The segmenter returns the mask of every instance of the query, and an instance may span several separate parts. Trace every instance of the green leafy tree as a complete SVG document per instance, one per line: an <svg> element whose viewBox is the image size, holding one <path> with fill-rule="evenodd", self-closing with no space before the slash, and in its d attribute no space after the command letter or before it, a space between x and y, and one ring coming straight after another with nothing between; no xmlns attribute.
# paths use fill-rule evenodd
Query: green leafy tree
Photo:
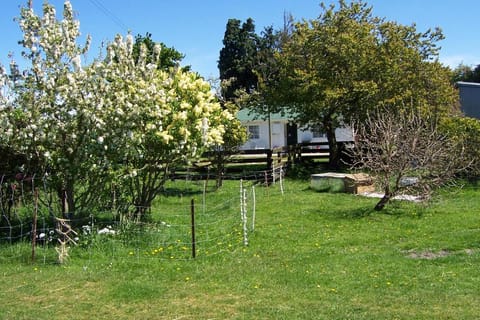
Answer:
<svg viewBox="0 0 480 320"><path fill-rule="evenodd" d="M455 83L460 81L467 82L471 82L480 83L480 65L477 65L477 66L473 68L470 66L463 64L459 64L452 72L452 82Z"/></svg>
<svg viewBox="0 0 480 320"><path fill-rule="evenodd" d="M366 106L363 112L357 113L354 109L351 113L354 119L358 119L376 107L398 110L415 110L426 116L433 115L436 120L458 111L458 94L449 79L451 70L438 62L438 49L437 42L443 39L443 35L440 29L428 30L422 34L418 32L415 25L407 26L394 22L382 21L378 26L378 37L377 53L371 63L372 79L376 85L376 92Z"/></svg>
<svg viewBox="0 0 480 320"><path fill-rule="evenodd" d="M240 95L237 103L250 109L265 118L268 118L270 113L274 111L280 112L283 110L278 106L283 105L284 101L279 101L275 88L277 88L280 74L280 65L277 58L277 54L281 51L282 45L288 36L288 31L285 27L282 31L275 31L272 26L264 28L259 38L257 54L253 68L253 71L257 77L257 85L256 90L248 94Z"/></svg>
<svg viewBox="0 0 480 320"><path fill-rule="evenodd" d="M464 172L468 178L477 179L480 175L480 119L460 116L454 116L452 117L446 117L441 120L439 127L439 131L455 142L456 149L452 153L457 157L461 154L463 155L463 159L468 165L465 172Z"/></svg>
<svg viewBox="0 0 480 320"><path fill-rule="evenodd" d="M158 62L158 68L167 71L171 68L179 67L180 62L184 59L185 55L179 52L174 48L167 47L164 43L160 42L160 43L153 41L151 33L146 33L145 37L139 34L135 38L135 42L133 48L133 56L136 63L138 63L142 52L141 46L145 46L144 52L145 56L141 58L146 59L146 63L151 63L155 61L151 61L155 55L153 53L156 46L160 46L160 56ZM186 66L182 68L185 71L190 71L190 66Z"/></svg>
<svg viewBox="0 0 480 320"><path fill-rule="evenodd" d="M335 129L351 122L366 119L370 112L375 112L378 108L403 109L419 109L425 114L434 113L439 116L447 114L453 110L458 96L450 83L448 69L441 66L436 60L438 49L435 43L443 38L441 31L437 29L419 33L414 25L406 26L379 18L372 14L372 8L362 1L347 2L340 0L338 7L321 5L323 11L317 19L296 23L280 49L276 53L277 64L280 68L279 76L267 85L259 86L261 96L268 97L272 108L279 108L290 111L295 117L296 122L305 126L315 127L325 132L329 143L330 158L329 164L333 170L340 166L340 150L336 140ZM259 83L265 82L262 78Z"/></svg>
<svg viewBox="0 0 480 320"><path fill-rule="evenodd" d="M295 117L296 122L301 125L319 128L325 132L328 138L330 154L330 166L338 169L340 156L339 148L336 141L335 129L345 123L348 111L354 106L359 106L377 90L375 84L370 78L368 72L370 63L376 47L375 28L377 21L371 14L371 9L364 4L355 1L348 5L344 1L340 1L340 6L337 12L333 6L328 8L322 5L324 12L315 20L299 22L294 25L293 31L277 55L281 68L280 80L269 96L274 96L278 99L276 105L290 110Z"/></svg>

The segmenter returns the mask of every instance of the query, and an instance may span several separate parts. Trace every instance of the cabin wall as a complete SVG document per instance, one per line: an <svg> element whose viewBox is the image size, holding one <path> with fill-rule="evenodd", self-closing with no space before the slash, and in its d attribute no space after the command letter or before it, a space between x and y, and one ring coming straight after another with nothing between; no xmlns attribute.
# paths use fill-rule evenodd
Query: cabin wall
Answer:
<svg viewBox="0 0 480 320"><path fill-rule="evenodd" d="M241 146L240 150L261 149L269 149L269 141L268 137L269 133L267 121L255 120L257 121L252 121L244 122L243 124L247 129L247 133L250 126L255 126L259 129L254 131L259 133L257 137L251 137L245 144ZM287 121L271 121L272 131L272 148L283 147L287 146ZM297 143L306 143L327 142L327 138L325 134L314 137L314 134L310 129L300 128L297 131ZM353 141L353 131L349 128L344 127L336 129L337 142L344 142Z"/></svg>

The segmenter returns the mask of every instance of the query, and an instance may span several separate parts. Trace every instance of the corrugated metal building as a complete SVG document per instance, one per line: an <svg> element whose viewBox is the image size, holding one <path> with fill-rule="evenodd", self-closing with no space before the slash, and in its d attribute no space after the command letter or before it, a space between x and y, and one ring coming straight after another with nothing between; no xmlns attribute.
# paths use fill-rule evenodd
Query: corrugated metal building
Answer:
<svg viewBox="0 0 480 320"><path fill-rule="evenodd" d="M459 90L460 100L461 109L464 114L469 117L480 119L480 83L464 82L457 82L457 86Z"/></svg>

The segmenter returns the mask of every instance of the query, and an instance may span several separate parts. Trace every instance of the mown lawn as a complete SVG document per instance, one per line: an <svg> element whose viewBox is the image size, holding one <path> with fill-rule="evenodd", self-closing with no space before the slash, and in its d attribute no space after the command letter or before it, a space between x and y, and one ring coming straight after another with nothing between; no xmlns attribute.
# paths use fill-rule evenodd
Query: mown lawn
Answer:
<svg viewBox="0 0 480 320"><path fill-rule="evenodd" d="M99 250L108 246L73 248L68 263L61 265L38 260L34 265L29 262L30 245L3 246L0 250L0 319L479 319L480 308L480 190L471 187L460 190L443 190L429 206L408 203L394 204L380 214L372 210L376 200L352 195L319 193L309 190L307 182L286 180L282 196L278 186L267 189L257 185L255 230L250 230L248 246L243 247L239 230L227 249L215 255L201 255L196 259L163 259L130 257L120 249L116 255ZM220 191L207 193L208 201L221 201L238 194L238 182L228 181ZM163 212L180 197L160 198L153 211ZM188 194L200 201L202 194L193 192Z"/></svg>

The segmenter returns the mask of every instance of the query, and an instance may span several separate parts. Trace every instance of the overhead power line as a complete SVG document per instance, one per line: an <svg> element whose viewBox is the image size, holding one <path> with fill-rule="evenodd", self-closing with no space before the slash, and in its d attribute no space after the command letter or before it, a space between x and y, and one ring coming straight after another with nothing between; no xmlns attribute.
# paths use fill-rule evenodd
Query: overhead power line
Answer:
<svg viewBox="0 0 480 320"><path fill-rule="evenodd" d="M118 26L126 32L130 30L129 29L125 23L117 16L110 10L106 7L98 0L89 0L92 4L111 20Z"/></svg>

